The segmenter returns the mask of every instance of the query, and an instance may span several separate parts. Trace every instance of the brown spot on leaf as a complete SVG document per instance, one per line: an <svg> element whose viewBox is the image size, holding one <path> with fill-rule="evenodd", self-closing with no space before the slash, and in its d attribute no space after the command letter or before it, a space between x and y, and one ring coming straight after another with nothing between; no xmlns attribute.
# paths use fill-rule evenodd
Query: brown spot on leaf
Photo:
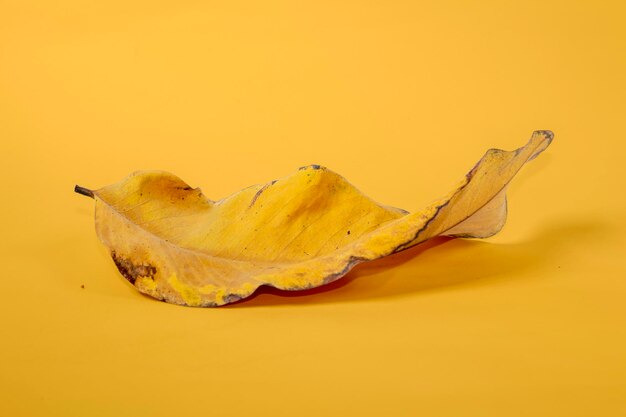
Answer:
<svg viewBox="0 0 626 417"><path fill-rule="evenodd" d="M251 208L255 203L262 193L264 191L272 184L265 184L262 188L257 191L253 197L248 207L249 208Z"/></svg>
<svg viewBox="0 0 626 417"><path fill-rule="evenodd" d="M117 255L115 251L111 251L111 255L113 260L119 271L130 283L134 285L137 278L140 277L147 277L154 279L157 270L154 266L147 264L136 264L131 260Z"/></svg>
<svg viewBox="0 0 626 417"><path fill-rule="evenodd" d="M224 303L227 304L235 302L241 300L243 297L241 295L237 294L229 294L224 297Z"/></svg>

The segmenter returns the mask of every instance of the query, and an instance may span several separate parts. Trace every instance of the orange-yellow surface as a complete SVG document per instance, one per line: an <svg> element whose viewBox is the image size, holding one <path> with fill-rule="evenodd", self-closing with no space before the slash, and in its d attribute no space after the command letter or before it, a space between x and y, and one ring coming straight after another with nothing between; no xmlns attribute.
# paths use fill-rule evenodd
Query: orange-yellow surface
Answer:
<svg viewBox="0 0 626 417"><path fill-rule="evenodd" d="M174 415L257 416L626 416L626 199L624 195L626 136L626 13L621 2L534 1L522 2L378 2L28 1L0 1L0 166L2 199L0 204L2 281L0 300L0 416L170 416ZM304 164L327 165L378 202L414 211L446 193L491 146L510 150L522 145L537 128L554 130L555 141L541 156L524 167L509 187L509 220L498 236L484 240L437 240L393 256L358 266L339 282L302 295L265 290L245 302L214 309L186 308L159 302L142 295L124 281L94 233L93 201L72 193L74 184L97 189L140 169L167 169L215 200L248 186L285 176Z"/></svg>

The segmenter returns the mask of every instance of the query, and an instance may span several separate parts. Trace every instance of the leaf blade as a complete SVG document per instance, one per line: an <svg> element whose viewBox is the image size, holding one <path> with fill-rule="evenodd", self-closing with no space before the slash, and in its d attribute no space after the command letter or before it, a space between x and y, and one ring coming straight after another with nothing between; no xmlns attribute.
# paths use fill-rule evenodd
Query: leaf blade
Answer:
<svg viewBox="0 0 626 417"><path fill-rule="evenodd" d="M92 192L96 201L96 228L99 238L110 250L120 272L141 292L171 303L195 306L214 306L226 304L247 297L263 284L289 290L306 289L326 284L342 277L355 265L403 250L439 235L486 238L498 232L506 221L506 186L524 164L546 149L554 136L549 131L536 131L525 146L510 152L491 148L452 191L415 214L376 203L336 173L318 166L304 167L288 177L246 188L222 200L213 201L172 174L161 171L139 171L116 183Z"/></svg>

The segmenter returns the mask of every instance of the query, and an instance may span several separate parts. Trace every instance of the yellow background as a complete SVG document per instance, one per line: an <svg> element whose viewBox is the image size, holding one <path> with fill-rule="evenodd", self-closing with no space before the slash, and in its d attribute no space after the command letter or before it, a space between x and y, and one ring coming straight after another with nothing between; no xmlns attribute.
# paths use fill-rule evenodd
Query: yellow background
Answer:
<svg viewBox="0 0 626 417"><path fill-rule="evenodd" d="M0 416L214 415L219 416L626 416L625 122L626 80L626 18L622 2L522 1L517 2L391 1L277 2L135 1L0 1L0 97L2 264L0 375ZM140 168L171 171L215 200L245 187L284 176L301 166L316 163L333 169L380 203L416 210L449 190L489 147L512 149L525 143L534 129L552 129L557 137L549 149L520 172L509 189L509 222L498 236L485 240L441 240L359 267L330 288L298 295L265 290L248 301L217 309L194 309L165 304L140 295L119 274L94 232L93 201L73 193L73 185L101 188Z"/></svg>

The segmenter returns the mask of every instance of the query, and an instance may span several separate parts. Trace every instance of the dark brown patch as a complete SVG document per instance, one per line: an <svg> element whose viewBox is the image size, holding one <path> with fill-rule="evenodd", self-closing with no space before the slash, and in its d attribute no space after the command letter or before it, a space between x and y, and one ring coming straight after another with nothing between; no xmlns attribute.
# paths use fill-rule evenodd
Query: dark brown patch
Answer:
<svg viewBox="0 0 626 417"><path fill-rule="evenodd" d="M111 254L113 260L119 271L130 283L134 285L137 278L140 277L147 277L154 279L157 270L154 266L141 264L140 265L133 263L130 259L122 257L117 255L115 251L112 251Z"/></svg>
<svg viewBox="0 0 626 417"><path fill-rule="evenodd" d="M249 208L251 208L255 203L262 193L264 191L273 183L269 184L266 184L260 189L256 192L248 207Z"/></svg>
<svg viewBox="0 0 626 417"><path fill-rule="evenodd" d="M342 277L348 273L355 265L361 262L367 261L371 260L370 259L363 257L354 256L350 256L348 260L343 269L327 276L323 280L323 285L328 284Z"/></svg>
<svg viewBox="0 0 626 417"><path fill-rule="evenodd" d="M85 287L85 286L83 283L81 286L81 289L84 289Z"/></svg>
<svg viewBox="0 0 626 417"><path fill-rule="evenodd" d="M435 220L439 214L440 211L449 204L452 198L441 205L437 206L435 212L432 217L428 219L420 229L416 232L412 238L407 241L400 244L395 248L393 249L391 253L396 253L406 249L414 245L410 245L410 243L417 239L423 231L427 229L431 222ZM464 184L457 192L457 193L463 189L467 184Z"/></svg>
<svg viewBox="0 0 626 417"><path fill-rule="evenodd" d="M224 303L227 304L235 302L241 300L243 297L241 295L237 294L230 294L224 297Z"/></svg>
<svg viewBox="0 0 626 417"><path fill-rule="evenodd" d="M312 165L304 166L300 167L299 170L303 170L310 169L316 170L325 169L325 168L318 164L310 164Z"/></svg>

